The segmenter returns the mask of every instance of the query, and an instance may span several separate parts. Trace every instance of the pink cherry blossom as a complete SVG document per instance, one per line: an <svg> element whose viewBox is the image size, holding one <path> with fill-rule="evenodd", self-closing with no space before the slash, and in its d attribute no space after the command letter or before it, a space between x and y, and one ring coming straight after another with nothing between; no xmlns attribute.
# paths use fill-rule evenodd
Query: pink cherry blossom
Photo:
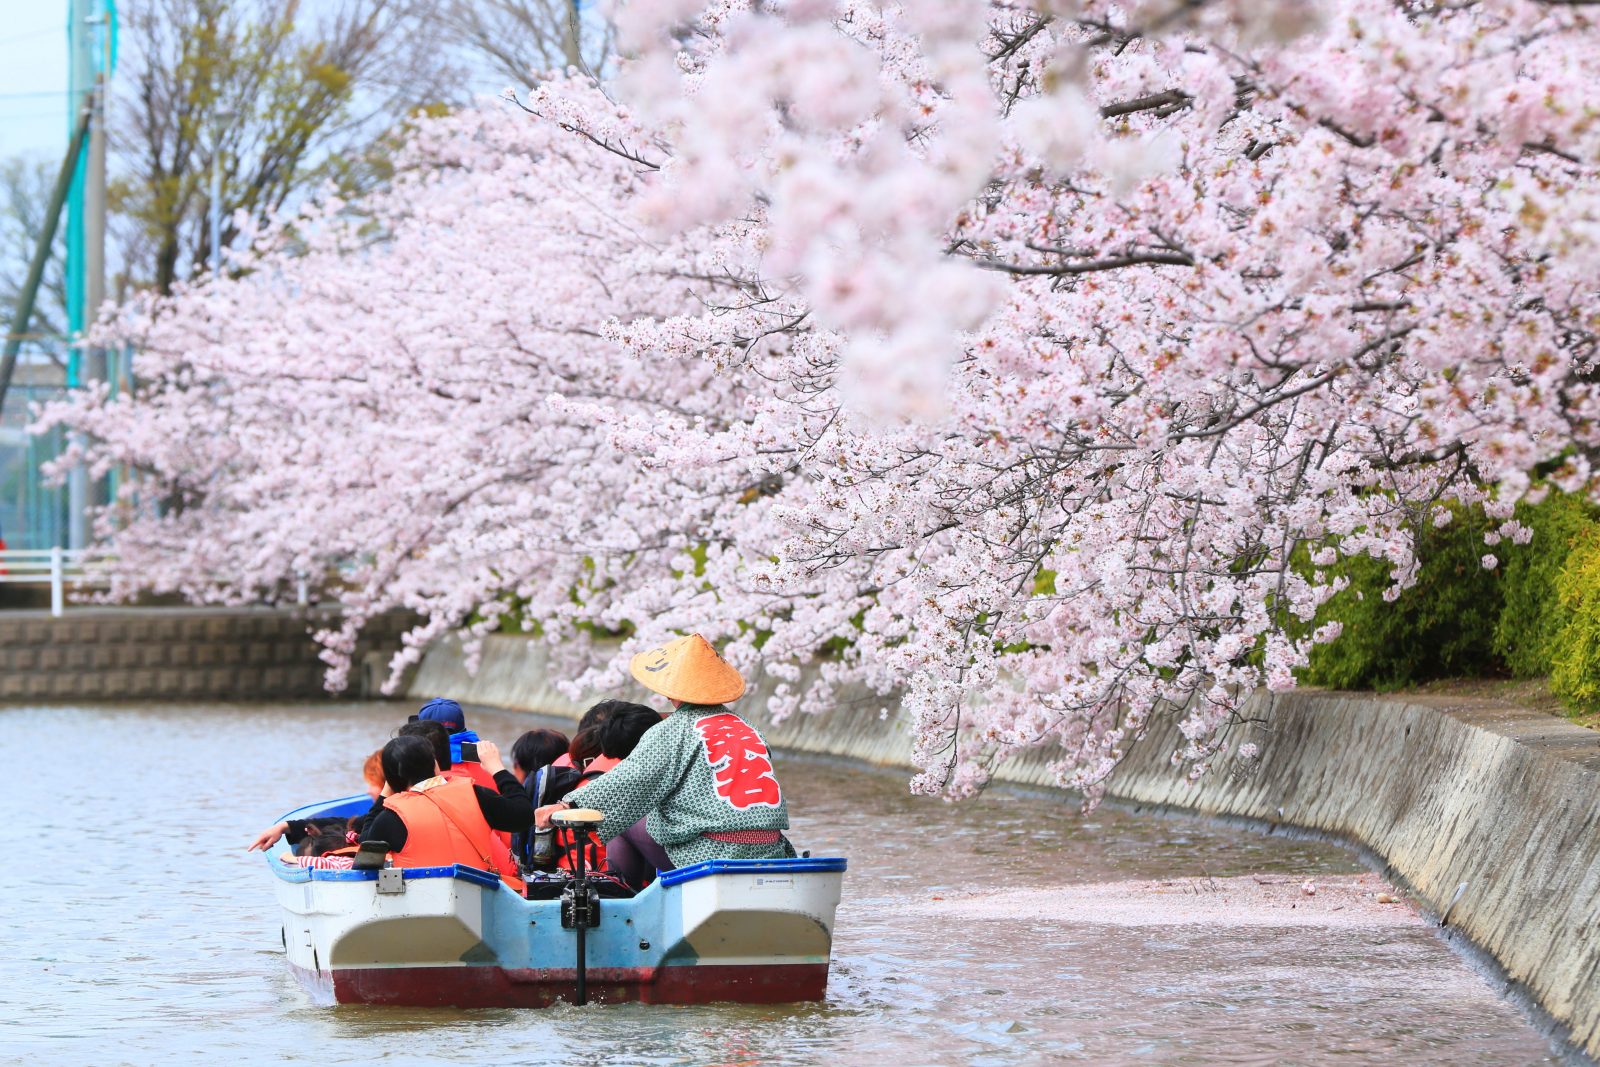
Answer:
<svg viewBox="0 0 1600 1067"><path fill-rule="evenodd" d="M347 205L328 201L262 230L239 275L128 308L102 335L138 345L135 395L83 394L42 414L93 436L92 463L138 470L100 526L120 554L117 595L150 589L229 603L288 597L302 576L347 612L342 630L321 635L337 686L360 627L376 611L405 606L423 618L397 668L437 636L519 625L552 649L552 669L572 688L620 684L627 655L670 633L699 630L748 673L773 672L776 716L902 698L914 721L915 789L970 793L1015 753L1047 746L1057 780L1092 799L1158 719L1178 724L1175 766L1199 774L1238 742L1239 706L1256 689L1288 689L1315 642L1338 639L1338 622L1308 626L1337 590L1340 558L1366 554L1389 567L1391 601L1416 581L1415 528L1451 522L1450 503L1481 505L1516 544L1532 535L1510 517L1517 499L1545 488L1590 492L1600 416L1594 365L1600 268L1600 42L1590 8L1531 0L1421 5L1382 0L1053 0L1049 4L632 1L616 14L628 60L608 94L567 80L546 83L518 110L496 103L417 126L390 186Z"/></svg>

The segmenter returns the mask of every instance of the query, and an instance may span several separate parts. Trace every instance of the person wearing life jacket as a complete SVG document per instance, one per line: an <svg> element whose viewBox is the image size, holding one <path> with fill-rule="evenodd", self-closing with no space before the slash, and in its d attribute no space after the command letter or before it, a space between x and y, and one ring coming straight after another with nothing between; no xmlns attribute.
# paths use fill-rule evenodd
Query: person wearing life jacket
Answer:
<svg viewBox="0 0 1600 1067"><path fill-rule="evenodd" d="M372 752L362 766L363 779L369 798L375 801L381 793L382 789L385 784L381 766L381 749Z"/></svg>
<svg viewBox="0 0 1600 1067"><path fill-rule="evenodd" d="M408 721L397 732L396 736L423 736L433 747L445 778L465 778L474 784L492 790L496 788L493 777L478 761L457 763L453 760L449 732L437 721Z"/></svg>
<svg viewBox="0 0 1600 1067"><path fill-rule="evenodd" d="M493 792L499 790L492 774L477 761L455 764L447 763L451 753L449 735L444 727L436 721L415 721L406 723L397 732L397 736L419 736L430 742L441 770L441 776L448 780L462 779ZM512 844L513 834L496 831L503 844L509 848Z"/></svg>
<svg viewBox="0 0 1600 1067"><path fill-rule="evenodd" d="M566 755L566 766L552 765L556 774L570 777L565 788L548 799L552 800L565 795L578 785L598 777L615 766L618 760L605 758L600 743L600 733L605 720L601 718L601 724L582 727L574 734ZM591 870L600 871L606 863L605 847L597 835L589 831L584 837L586 852L585 866ZM571 849L571 842L567 842L567 847L558 847L555 862L560 869L575 870L576 861ZM608 705L619 702L607 701L601 703ZM590 714L586 714L585 719L590 719Z"/></svg>
<svg viewBox="0 0 1600 1067"><path fill-rule="evenodd" d="M744 694L745 682L737 670L722 659L704 637L695 633L638 654L631 660L630 673L645 687L669 699L675 710L642 736L633 752L613 769L536 812L536 827L545 827L554 811L572 807L594 808L604 813L598 836L610 843L643 818L650 837L661 845L670 864L679 867L711 859L762 859L791 857L796 853L782 831L789 827L786 804L768 747L756 728L725 706Z"/></svg>
<svg viewBox="0 0 1600 1067"><path fill-rule="evenodd" d="M364 825L361 842L384 842L396 867L426 867L456 864L494 871L519 894L523 888L509 850L495 831L516 832L530 827L534 810L520 784L502 763L496 745L480 741L480 760L493 774L498 789L492 792L463 779L444 779L432 746L424 737L409 735L395 738L384 746L382 760L386 781L386 792Z"/></svg>
<svg viewBox="0 0 1600 1067"><path fill-rule="evenodd" d="M617 710L631 706L629 702L613 699L606 699L593 704L581 717L572 740L572 748L553 762L551 766L584 770L579 757L574 756L574 751L581 753L588 752L587 759L598 753L598 728Z"/></svg>
<svg viewBox="0 0 1600 1067"><path fill-rule="evenodd" d="M574 736L567 752L569 765L578 772L580 780L587 781L604 773L616 765L617 759L605 756L601 742L601 733L604 728L603 724L579 730Z"/></svg>

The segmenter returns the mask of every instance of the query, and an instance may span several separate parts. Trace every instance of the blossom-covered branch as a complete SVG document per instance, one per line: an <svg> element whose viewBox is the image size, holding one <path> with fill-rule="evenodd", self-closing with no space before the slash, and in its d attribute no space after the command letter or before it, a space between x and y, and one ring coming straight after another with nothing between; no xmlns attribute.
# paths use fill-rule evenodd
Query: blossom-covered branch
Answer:
<svg viewBox="0 0 1600 1067"><path fill-rule="evenodd" d="M1595 452L1600 54L1591 12L1533 0L1440 5L1394 0L1053 0L1050 4L651 0L622 8L621 106L592 88L551 83L522 112L476 112L425 124L393 189L292 224L293 244L266 237L248 273L136 311L115 329L142 345L137 398L82 398L49 414L97 436L97 461L147 469L144 493L184 503L155 515L134 491L112 517L127 584L224 599L274 595L298 574L327 575L351 622L327 640L336 663L369 612L402 604L426 617L414 640L526 618L584 685L618 679L618 655L589 656L596 628L631 634L620 654L674 630L697 629L780 680L774 713L825 708L849 686L902 694L916 721L920 788L968 792L1019 749L1055 746L1059 781L1093 796L1158 715L1176 715L1186 742L1172 757L1195 774L1233 744L1227 729L1252 690L1290 687L1313 642L1337 639L1338 624L1311 628L1350 554L1388 561L1396 597L1415 579L1414 529L1449 519L1448 500L1484 504L1500 538L1525 539L1510 506L1542 483L1588 491Z"/></svg>

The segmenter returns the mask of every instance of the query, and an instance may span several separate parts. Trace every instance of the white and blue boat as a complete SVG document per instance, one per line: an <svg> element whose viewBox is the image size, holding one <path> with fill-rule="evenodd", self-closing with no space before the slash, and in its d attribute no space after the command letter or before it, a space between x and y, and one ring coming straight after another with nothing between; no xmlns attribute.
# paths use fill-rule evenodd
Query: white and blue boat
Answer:
<svg viewBox="0 0 1600 1067"><path fill-rule="evenodd" d="M281 910L283 944L292 970L318 1003L478 1007L539 1007L573 999L578 977L575 930L563 928L560 900L526 900L492 873L465 865L377 870L318 870L284 864L282 840L267 853ZM633 898L600 900L598 925L585 930L587 999L602 1002L688 1004L724 1001L772 1003L822 999L826 992L834 921L847 862L842 857L747 861L715 860L668 872ZM286 820L361 815L371 804L365 794L295 809Z"/></svg>

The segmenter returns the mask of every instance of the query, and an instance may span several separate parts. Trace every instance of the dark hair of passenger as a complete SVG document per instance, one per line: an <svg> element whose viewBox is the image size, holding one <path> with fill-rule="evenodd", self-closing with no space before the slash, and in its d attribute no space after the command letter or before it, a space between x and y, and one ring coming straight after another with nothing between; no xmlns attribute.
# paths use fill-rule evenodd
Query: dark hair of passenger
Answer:
<svg viewBox="0 0 1600 1067"><path fill-rule="evenodd" d="M298 856L320 857L348 845L347 831L343 829L331 828L303 838L293 851Z"/></svg>
<svg viewBox="0 0 1600 1067"><path fill-rule="evenodd" d="M580 729L573 737L568 750L575 767L581 769L592 759L602 754L600 742L600 730L597 726L584 729Z"/></svg>
<svg viewBox="0 0 1600 1067"><path fill-rule="evenodd" d="M590 707L580 719L578 729L580 733L586 730L597 727L612 715L621 710L631 707L638 706L627 701L615 699L608 699L599 702Z"/></svg>
<svg viewBox="0 0 1600 1067"><path fill-rule="evenodd" d="M404 735L389 741L382 750L381 760L386 781L392 792L397 793L407 790L412 786L433 776L436 772L437 759L433 747L425 737L414 735Z"/></svg>
<svg viewBox="0 0 1600 1067"><path fill-rule="evenodd" d="M417 736L427 740L432 747L441 770L449 769L453 764L449 730L439 723L432 721L407 722L397 733L397 737Z"/></svg>
<svg viewBox="0 0 1600 1067"><path fill-rule="evenodd" d="M568 751L569 740L564 734L552 729L537 729L524 732L511 746L512 765L525 774L530 774L552 762Z"/></svg>
<svg viewBox="0 0 1600 1067"><path fill-rule="evenodd" d="M603 755L620 760L629 756L647 731L661 722L661 716L654 710L644 705L630 704L624 708L613 713L599 729L599 737Z"/></svg>

